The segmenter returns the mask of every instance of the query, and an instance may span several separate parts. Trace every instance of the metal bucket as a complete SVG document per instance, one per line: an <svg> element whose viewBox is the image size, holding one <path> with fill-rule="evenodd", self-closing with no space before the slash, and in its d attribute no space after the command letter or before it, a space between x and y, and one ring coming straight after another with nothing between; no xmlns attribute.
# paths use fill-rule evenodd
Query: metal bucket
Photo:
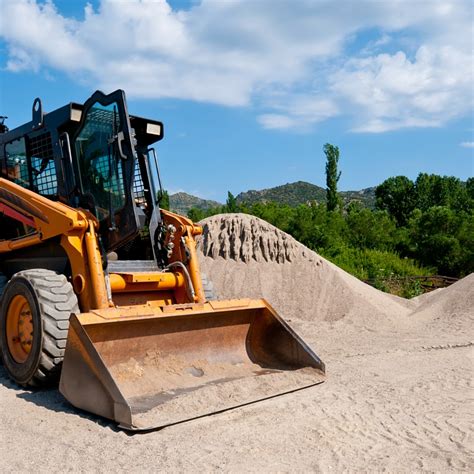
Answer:
<svg viewBox="0 0 474 474"><path fill-rule="evenodd" d="M149 430L222 411L324 382L324 365L316 355L264 300L231 300L199 304L177 305L155 308L141 306L100 310L71 317L70 326L60 383L60 391L74 406L116 421L122 428L132 430Z"/></svg>

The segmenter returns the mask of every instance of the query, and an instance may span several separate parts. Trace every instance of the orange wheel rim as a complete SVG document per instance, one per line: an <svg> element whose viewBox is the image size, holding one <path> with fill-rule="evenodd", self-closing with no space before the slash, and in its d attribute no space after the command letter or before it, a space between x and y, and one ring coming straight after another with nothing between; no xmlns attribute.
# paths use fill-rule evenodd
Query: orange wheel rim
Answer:
<svg viewBox="0 0 474 474"><path fill-rule="evenodd" d="M31 308L26 298L22 295L16 295L11 301L8 307L7 313L6 324L7 340L9 351L13 359L18 363L24 363L27 359L32 348L34 328L32 318Z"/></svg>

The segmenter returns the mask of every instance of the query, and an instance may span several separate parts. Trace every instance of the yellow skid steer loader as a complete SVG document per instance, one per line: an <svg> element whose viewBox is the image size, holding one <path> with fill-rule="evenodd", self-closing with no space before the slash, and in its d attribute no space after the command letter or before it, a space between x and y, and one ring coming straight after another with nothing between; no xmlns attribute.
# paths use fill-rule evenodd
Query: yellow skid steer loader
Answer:
<svg viewBox="0 0 474 474"><path fill-rule="evenodd" d="M324 381L324 364L264 300L213 300L200 274L194 238L203 230L185 217L160 209L161 184L155 150L151 146L163 137L163 123L128 114L124 92L119 90L107 95L97 91L83 104L72 103L46 114L39 99L33 103L32 121L11 131L2 123L0 127L0 348L4 366L11 379L24 386L42 386L59 381L59 391L75 406L118 422L126 430L148 430L206 415L314 385Z"/></svg>

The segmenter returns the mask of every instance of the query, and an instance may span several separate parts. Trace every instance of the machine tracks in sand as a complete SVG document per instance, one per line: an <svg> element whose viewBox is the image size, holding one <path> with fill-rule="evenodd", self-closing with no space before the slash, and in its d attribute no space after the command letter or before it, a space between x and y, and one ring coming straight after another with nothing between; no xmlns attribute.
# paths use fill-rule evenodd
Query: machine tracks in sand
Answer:
<svg viewBox="0 0 474 474"><path fill-rule="evenodd" d="M318 464L321 470L370 470L377 471L383 467L389 471L405 472L402 466L411 466L415 469L439 471L472 471L474 467L474 434L472 405L474 397L471 356L468 352L473 343L436 346L410 351L393 351L343 359L332 363L333 373L329 373L327 383L311 391L312 404L309 399L300 401L305 407L297 411L314 420L317 433L320 440ZM442 354L438 349L453 349ZM353 459L353 464L347 464L348 459ZM288 410L292 406L288 400ZM291 400L300 399L301 395Z"/></svg>
<svg viewBox="0 0 474 474"><path fill-rule="evenodd" d="M170 427L162 431L131 437L114 431L107 421L100 425L69 408L53 390L34 395L35 403L29 402L22 389L0 384L0 397L6 405L2 415L5 439L23 440L2 451L0 470L14 460L23 459L18 466L24 470L37 458L30 453L26 458L20 448L27 441L36 457L53 441L61 448L51 451L45 464L53 473L58 466L73 462L87 470L97 470L97 452L101 453L102 463L119 471L132 470L149 471L151 466L165 470L195 471L199 470L310 471L315 472L364 471L412 472L422 470L441 472L474 471L472 412L474 389L472 378L471 343L443 344L444 351L426 341L425 346L410 350L394 350L350 357L332 356L328 363L328 380L318 386L221 414ZM31 427L31 419L40 420Z"/></svg>
<svg viewBox="0 0 474 474"><path fill-rule="evenodd" d="M460 343L450 343L435 345L420 346L420 347L409 349L396 349L383 351L369 352L361 352L349 354L343 356L344 359L350 359L360 357L377 356L384 355L405 353L407 354L420 353L430 351L461 349L469 348L474 347L474 342L470 342Z"/></svg>
<svg viewBox="0 0 474 474"><path fill-rule="evenodd" d="M428 351L437 350L456 349L461 348L472 347L474 346L474 342L470 341L472 342L453 344L436 345L432 346L422 346L422 350Z"/></svg>

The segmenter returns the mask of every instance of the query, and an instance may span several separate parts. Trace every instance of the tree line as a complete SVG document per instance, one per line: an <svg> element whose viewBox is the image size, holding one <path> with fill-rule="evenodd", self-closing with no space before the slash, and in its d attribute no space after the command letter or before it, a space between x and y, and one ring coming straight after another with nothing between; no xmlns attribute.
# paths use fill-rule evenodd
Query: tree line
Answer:
<svg viewBox="0 0 474 474"><path fill-rule="evenodd" d="M401 277L438 274L457 277L462 277L474 271L474 177L464 182L455 177L421 173L414 181L405 176L390 177L375 189L376 205L375 209L366 208L357 201L353 201L344 207L337 191L337 184L341 175L338 170L339 148L327 143L324 147L326 163L327 202L323 203L312 202L294 207L273 202L252 204L238 203L230 191L225 205L204 211L194 207L187 215L196 222L214 214L241 212L254 215L265 220L291 235L306 246L362 280L371 280L379 289L390 290L387 281ZM407 280L398 292L404 296L412 296L420 292L415 282Z"/></svg>

